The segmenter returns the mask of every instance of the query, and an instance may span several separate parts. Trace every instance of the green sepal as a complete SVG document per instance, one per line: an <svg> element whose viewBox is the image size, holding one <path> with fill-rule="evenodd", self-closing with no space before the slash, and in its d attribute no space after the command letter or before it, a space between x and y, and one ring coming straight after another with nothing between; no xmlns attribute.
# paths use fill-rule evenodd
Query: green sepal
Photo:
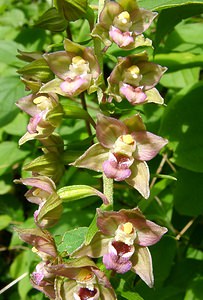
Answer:
<svg viewBox="0 0 203 300"><path fill-rule="evenodd" d="M44 29L49 30L55 32L60 32L65 30L68 25L68 23L58 11L55 7L53 7L49 9L41 16L39 18L35 23L35 26Z"/></svg>
<svg viewBox="0 0 203 300"><path fill-rule="evenodd" d="M50 69L46 61L42 58L33 61L25 66L19 69L17 72L23 76L27 77L26 78L38 81L39 80L42 82L47 82L53 79L54 77L54 75Z"/></svg>

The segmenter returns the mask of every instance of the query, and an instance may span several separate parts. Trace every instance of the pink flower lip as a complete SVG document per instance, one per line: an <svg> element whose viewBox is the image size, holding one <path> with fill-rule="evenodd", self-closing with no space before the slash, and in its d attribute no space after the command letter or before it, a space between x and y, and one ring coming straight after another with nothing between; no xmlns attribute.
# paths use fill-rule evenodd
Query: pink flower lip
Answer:
<svg viewBox="0 0 203 300"><path fill-rule="evenodd" d="M108 178L112 178L116 180L116 181L120 181L124 180L130 176L131 175L131 171L129 168L129 167L132 163L130 159L127 157L122 155L109 153L109 159L103 163L103 169L105 174Z"/></svg>
<svg viewBox="0 0 203 300"><path fill-rule="evenodd" d="M113 26L111 26L109 33L110 38L119 46L121 47L125 47L134 42L134 40L132 36L132 33L127 31L128 32L123 32L117 28Z"/></svg>
<svg viewBox="0 0 203 300"><path fill-rule="evenodd" d="M104 255L103 258L103 262L105 265L107 269L115 270L118 273L125 273L131 269L132 265L130 259L134 252L134 247L126 244L120 241L114 241L110 244L109 251L109 252Z"/></svg>
<svg viewBox="0 0 203 300"><path fill-rule="evenodd" d="M143 91L141 87L134 87L125 83L124 82L120 88L120 92L122 96L123 95L131 104L137 104L145 102L145 101L147 97L145 93Z"/></svg>

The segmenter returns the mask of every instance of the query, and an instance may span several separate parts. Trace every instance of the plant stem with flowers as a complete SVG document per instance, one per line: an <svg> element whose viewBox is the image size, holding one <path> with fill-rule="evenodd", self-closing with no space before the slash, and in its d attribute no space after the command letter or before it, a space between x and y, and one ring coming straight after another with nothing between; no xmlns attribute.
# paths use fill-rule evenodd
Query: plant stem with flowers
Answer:
<svg viewBox="0 0 203 300"><path fill-rule="evenodd" d="M28 201L39 206L34 214L35 228L28 229L16 228L20 238L33 246L33 250L41 259L31 277L32 285L51 299L73 300L94 299L118 299L108 277L108 269L121 274L131 271L137 274L150 288L154 284L152 260L148 247L158 242L167 229L145 218L139 207L127 210L123 208L118 211L113 210L116 201L113 197L114 182L124 182L146 199L150 196L149 182L150 174L147 162L155 157L166 144L167 140L147 130L139 111L124 118L125 113L118 105L122 102L127 107L131 107L133 111L142 104L152 103L163 105L163 99L155 87L158 83L166 68L149 61L149 56L143 48L151 48L152 41L144 37L143 32L147 30L157 14L138 7L135 0L99 1L97 22L92 27L92 8L86 1L76 2L57 0L55 6L62 18L68 21L68 27L71 32L70 22L86 17L90 26L91 43L79 43L64 37L64 49L42 54L21 52L21 59L31 61L29 65L19 70L23 81L31 94L17 101L17 106L31 116L25 135L20 140L20 145L35 139L41 143L43 154L25 166L25 170L31 172L30 177L15 181L31 187L25 195ZM48 228L56 226L63 214L63 205L89 196L97 196L104 202L96 211L95 217L79 245L70 252L59 251L66 248L66 242L61 234L61 243L57 245ZM90 142L89 148L82 153L81 148L73 153L66 146L62 137L58 134L61 125L66 118L85 120ZM103 174L103 192L84 184L68 186L57 188L67 166L89 169ZM85 100L87 95L92 95L98 111L96 118L90 115ZM124 55L117 58L108 51L113 46ZM109 76L105 72L104 64L114 63ZM81 99L82 107L75 105L77 99ZM68 10L74 8L74 15L68 15ZM67 98L73 105L65 104Z"/></svg>

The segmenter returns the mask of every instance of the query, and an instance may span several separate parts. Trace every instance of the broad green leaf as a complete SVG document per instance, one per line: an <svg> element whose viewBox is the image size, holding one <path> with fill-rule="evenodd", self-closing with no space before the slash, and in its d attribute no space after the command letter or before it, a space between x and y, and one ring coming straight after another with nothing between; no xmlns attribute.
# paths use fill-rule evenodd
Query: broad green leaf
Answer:
<svg viewBox="0 0 203 300"><path fill-rule="evenodd" d="M187 251L187 258L190 258L202 261L203 259L203 252L200 250L190 247L189 247Z"/></svg>
<svg viewBox="0 0 203 300"><path fill-rule="evenodd" d="M186 294L184 298L184 300L200 300L202 299L203 291L203 276L199 276L195 278L194 278L192 282L190 283L189 287L186 292Z"/></svg>
<svg viewBox="0 0 203 300"><path fill-rule="evenodd" d="M165 49L176 52L185 52L187 51L196 54L202 54L203 52L203 44L201 36L202 34L202 24L200 23L188 23L185 21L186 22L182 22L176 26L174 31L170 34L169 35L165 42Z"/></svg>
<svg viewBox="0 0 203 300"><path fill-rule="evenodd" d="M8 68L8 64L10 66L15 66L15 67L23 65L21 64L23 63L19 61L16 56L17 54L17 49L22 49L23 46L20 44L13 41L6 41L2 40L1 42L0 40L0 62L6 64Z"/></svg>
<svg viewBox="0 0 203 300"><path fill-rule="evenodd" d="M12 121L13 119L16 115L19 110L18 109L15 105L15 103L20 97L25 96L24 86L20 81L18 76L14 76L10 77L4 77L0 78L0 104L1 108L0 113L0 127L5 125Z"/></svg>
<svg viewBox="0 0 203 300"><path fill-rule="evenodd" d="M97 216L96 213L88 229L85 239L85 245L89 245L91 241L97 232L98 231L97 222Z"/></svg>
<svg viewBox="0 0 203 300"><path fill-rule="evenodd" d="M203 138L202 140L203 125L202 119L203 113L202 98L203 88L203 84L199 83L191 87L181 90L169 103L165 110L164 117L163 115L161 130L160 129L161 136L168 138L169 142L168 147L173 150L174 154L173 157L173 161L178 165L189 170L196 172L203 172Z"/></svg>
<svg viewBox="0 0 203 300"><path fill-rule="evenodd" d="M124 299L131 300L144 300L137 292L127 291L123 291L122 290L121 295Z"/></svg>
<svg viewBox="0 0 203 300"><path fill-rule="evenodd" d="M0 215L0 230L2 230L7 227L10 223L12 219L11 218L9 215Z"/></svg>
<svg viewBox="0 0 203 300"><path fill-rule="evenodd" d="M173 52L169 53L159 54L155 55L154 62L159 64L168 68L167 73L176 71L181 69L199 67L203 67L203 56L202 54L198 55L196 55L192 53L187 52L179 53L174 53Z"/></svg>
<svg viewBox="0 0 203 300"><path fill-rule="evenodd" d="M183 5L171 8L165 9L162 10L158 18L156 34L155 41L155 47L157 47L166 34L170 33L176 24L177 24L183 19L191 17L195 15L200 15L203 11L203 3L195 4L190 4L188 3L187 5ZM201 32L195 30L195 26L194 29L192 26L192 30L195 36L198 36L198 40L197 38L198 43L200 42L201 38ZM190 32L188 30L188 36L190 36ZM187 3L182 3L185 4Z"/></svg>
<svg viewBox="0 0 203 300"><path fill-rule="evenodd" d="M76 229L74 229L69 231L64 234L60 243L57 248L60 253L66 252L64 253L69 254L70 254L78 248L84 242L85 236L87 232L88 228L86 227L80 227Z"/></svg>
<svg viewBox="0 0 203 300"><path fill-rule="evenodd" d="M0 195L3 195L7 193L12 190L12 186L10 181L8 182L4 180L0 180Z"/></svg>
<svg viewBox="0 0 203 300"><path fill-rule="evenodd" d="M197 173L193 172L183 169L181 169L178 173L177 179L176 188L174 191L174 202L176 210L181 214L183 214L191 216L196 216L203 213L203 200L202 202L203 194L203 184L202 186L203 178L203 174L201 173Z"/></svg>
<svg viewBox="0 0 203 300"><path fill-rule="evenodd" d="M29 272L29 269L30 265L37 256L29 249L26 250L22 252L17 256L16 257L12 263L10 267L10 276L13 278L17 278L26 272Z"/></svg>
<svg viewBox="0 0 203 300"><path fill-rule="evenodd" d="M174 263L174 258L176 254L177 242L174 238L171 237L166 235L167 236L163 236L161 240L155 245L149 248L152 256L153 265L155 282L155 287L160 287L169 275ZM163 259L166 258L168 259Z"/></svg>
<svg viewBox="0 0 203 300"><path fill-rule="evenodd" d="M59 196L63 201L64 202L68 202L77 200L91 196L98 196L102 199L104 203L108 204L108 201L105 195L101 193L101 192L90 186L84 185L75 185L71 186L66 186L57 191L57 193Z"/></svg>
<svg viewBox="0 0 203 300"><path fill-rule="evenodd" d="M23 25L26 21L26 19L23 11L14 7L9 10L8 10L1 16L0 25L10 25L14 28L18 28L23 26Z"/></svg>
<svg viewBox="0 0 203 300"><path fill-rule="evenodd" d="M11 122L5 126L4 126L3 130L7 133L13 135L20 136L24 135L24 134L27 130L27 128L28 118L26 114L19 112L15 119Z"/></svg>
<svg viewBox="0 0 203 300"><path fill-rule="evenodd" d="M27 297L28 292L32 289L32 284L31 286L30 280L29 273L26 277L21 280L20 281L18 284L18 291L21 298L19 299L21 300L25 300L29 299Z"/></svg>
<svg viewBox="0 0 203 300"><path fill-rule="evenodd" d="M0 175L2 175L7 169L12 167L16 162L19 162L26 157L29 153L30 152L26 151L20 150L17 143L12 141L6 141L0 144Z"/></svg>
<svg viewBox="0 0 203 300"><path fill-rule="evenodd" d="M139 7L141 7L152 10L160 10L173 7L185 5L192 4L196 5L197 4L202 4L202 0L158 0L154 1L150 0L137 0Z"/></svg>
<svg viewBox="0 0 203 300"><path fill-rule="evenodd" d="M195 67L197 68L184 69L177 71L164 74L160 81L161 85L162 85L168 88L177 88L177 89L186 87L192 84L194 84L198 82L199 81L199 77L200 69L199 67Z"/></svg>

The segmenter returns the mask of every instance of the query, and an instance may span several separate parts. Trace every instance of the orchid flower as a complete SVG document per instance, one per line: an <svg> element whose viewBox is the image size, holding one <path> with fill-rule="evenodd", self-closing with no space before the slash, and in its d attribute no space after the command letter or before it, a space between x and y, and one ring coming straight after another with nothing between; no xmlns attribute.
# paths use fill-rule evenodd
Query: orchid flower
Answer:
<svg viewBox="0 0 203 300"><path fill-rule="evenodd" d="M128 210L123 209L117 212L113 211L103 211L99 209L97 211L97 226L99 230L94 237L89 245L83 245L71 255L78 257L85 255L95 258L103 256L103 262L107 269L112 270L118 273L124 273L131 270L141 277L142 280L150 287L152 287L154 282L153 276L152 259L148 247L158 242L162 236L167 232L167 229L156 224L146 219L139 209L135 208L136 209Z"/></svg>
<svg viewBox="0 0 203 300"><path fill-rule="evenodd" d="M97 90L97 87L99 83L100 68L92 48L86 48L67 39L64 39L64 47L66 51L61 51L45 54L43 56L47 62L50 68L57 77L43 86L40 90L42 92L54 92L63 96L74 97L87 90L88 93L91 93Z"/></svg>
<svg viewBox="0 0 203 300"><path fill-rule="evenodd" d="M20 139L19 144L21 145L29 140L38 139L42 139L52 134L52 133L59 124L61 120L63 114L61 105L59 103L57 95L52 93L48 94L41 94L32 94L24 97L19 100L16 104L20 109L24 111L31 116L29 123L27 127L27 131L24 136ZM51 121L51 117L56 114L57 112L57 118L55 118L54 122Z"/></svg>
<svg viewBox="0 0 203 300"><path fill-rule="evenodd" d="M110 75L108 79L108 84L107 93L110 97L109 101L113 98L118 102L122 102L122 99L127 99L132 105L141 104L147 102L152 102L160 104L163 104L163 99L156 88L154 88L167 68L163 67L159 65L148 61L148 57L145 51L141 53L122 58L120 57L117 64Z"/></svg>
<svg viewBox="0 0 203 300"><path fill-rule="evenodd" d="M157 13L146 10L138 7L138 6L135 0L119 0L117 1L107 1L99 17L99 23L95 27L92 32L92 36L99 38L108 48L114 41L120 48L127 49L132 49L141 46L151 46L151 41L143 37L142 33L148 29L151 24Z"/></svg>
<svg viewBox="0 0 203 300"><path fill-rule="evenodd" d="M38 204L38 209L34 213L34 219L37 225L42 228L52 227L57 222L61 215L62 211L62 202L58 194L57 196L55 183L47 176L37 176L39 177L34 177L17 180L14 181L17 183L21 183L25 185L32 186L32 188L26 192L25 196L29 202L33 203Z"/></svg>
<svg viewBox="0 0 203 300"><path fill-rule="evenodd" d="M90 147L87 151L74 162L72 164L73 166L91 169L99 172L103 172L109 178L119 181L125 180L129 184L139 191L144 198L148 198L150 193L149 186L149 170L146 161L150 160L155 157L160 150L162 148L167 144L167 140L145 130L145 126L139 114L137 114L123 122L119 120L99 114L96 127L96 134L99 142Z"/></svg>

